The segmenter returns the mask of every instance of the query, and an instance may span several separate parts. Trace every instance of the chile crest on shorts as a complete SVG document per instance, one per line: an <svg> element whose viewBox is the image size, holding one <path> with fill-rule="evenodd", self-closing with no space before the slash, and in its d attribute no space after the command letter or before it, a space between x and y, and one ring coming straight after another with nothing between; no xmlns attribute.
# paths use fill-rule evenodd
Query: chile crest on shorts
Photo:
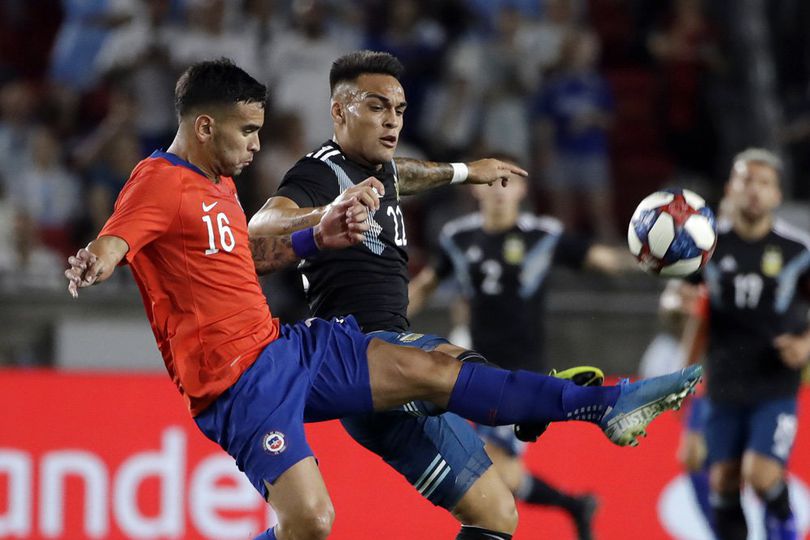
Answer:
<svg viewBox="0 0 810 540"><path fill-rule="evenodd" d="M279 454L286 449L286 444L285 435L281 432L275 430L264 435L262 442L262 446L265 451L272 454Z"/></svg>

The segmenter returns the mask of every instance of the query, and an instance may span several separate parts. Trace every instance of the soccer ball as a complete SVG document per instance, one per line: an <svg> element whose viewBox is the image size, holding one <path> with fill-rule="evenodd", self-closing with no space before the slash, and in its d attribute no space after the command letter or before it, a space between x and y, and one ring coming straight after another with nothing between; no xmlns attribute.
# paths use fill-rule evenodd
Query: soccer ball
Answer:
<svg viewBox="0 0 810 540"><path fill-rule="evenodd" d="M643 199L633 214L628 230L628 243L630 250L645 271L667 277L684 277L695 272L704 266L714 252L717 238L715 217L711 209L706 206L704 199L692 191L685 189L674 188L656 192Z"/></svg>

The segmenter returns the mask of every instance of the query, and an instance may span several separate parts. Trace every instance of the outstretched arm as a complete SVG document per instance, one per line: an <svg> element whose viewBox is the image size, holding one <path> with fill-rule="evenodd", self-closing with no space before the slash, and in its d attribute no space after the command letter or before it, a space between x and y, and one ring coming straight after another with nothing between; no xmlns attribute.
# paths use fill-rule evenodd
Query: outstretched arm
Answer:
<svg viewBox="0 0 810 540"><path fill-rule="evenodd" d="M289 235L296 231L315 226L319 223L332 205L354 198L367 207L375 209L380 207L378 198L384 194L383 184L377 179L372 176L362 182L348 189L342 193L329 205L319 207L301 208L292 200L286 197L278 196L268 199L264 206L251 218L248 227L250 237L278 236Z"/></svg>
<svg viewBox="0 0 810 540"><path fill-rule="evenodd" d="M395 161L399 179L399 189L401 195L412 195L433 188L453 183L456 168L450 163L442 163L397 157ZM499 180L504 186L512 176L528 176L528 172L512 164L495 159L488 158L472 162L463 166L467 168L467 176L455 182L470 184L492 184Z"/></svg>
<svg viewBox="0 0 810 540"><path fill-rule="evenodd" d="M639 266L634 257L630 254L628 250L600 244L593 244L588 250L584 263L584 268L610 275L612 275L639 270Z"/></svg>
<svg viewBox="0 0 810 540"><path fill-rule="evenodd" d="M74 298L78 298L78 289L90 286L108 279L113 272L118 263L122 260L129 250L129 246L126 241L116 236L102 236L78 251L76 255L68 258L69 268L65 271L65 275L69 282L68 287L69 292Z"/></svg>
<svg viewBox="0 0 810 540"><path fill-rule="evenodd" d="M261 275L275 271L323 249L339 249L360 243L369 226L366 222L368 215L367 209L355 196L346 200L329 205L320 220L314 227L301 229L295 233L299 235L296 239L294 235L274 236L265 236L251 235L249 241L252 256L257 273Z"/></svg>

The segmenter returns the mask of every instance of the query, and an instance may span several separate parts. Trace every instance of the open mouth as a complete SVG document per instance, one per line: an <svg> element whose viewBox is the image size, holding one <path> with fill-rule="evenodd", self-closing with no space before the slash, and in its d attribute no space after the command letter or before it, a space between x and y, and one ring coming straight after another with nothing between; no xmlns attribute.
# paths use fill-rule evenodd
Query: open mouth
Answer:
<svg viewBox="0 0 810 540"><path fill-rule="evenodd" d="M384 146L388 147L389 148L393 148L395 147L397 142L397 138L394 136L384 136L386 137L381 137L380 140Z"/></svg>

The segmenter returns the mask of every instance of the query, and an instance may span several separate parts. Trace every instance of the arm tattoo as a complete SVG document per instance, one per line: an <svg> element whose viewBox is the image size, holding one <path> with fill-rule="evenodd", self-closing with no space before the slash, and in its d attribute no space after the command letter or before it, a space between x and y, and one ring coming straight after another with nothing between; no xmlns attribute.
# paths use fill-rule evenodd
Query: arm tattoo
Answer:
<svg viewBox="0 0 810 540"><path fill-rule="evenodd" d="M251 252L257 274L261 275L273 272L299 260L293 249L290 236L274 236L272 237L250 237L249 239Z"/></svg>
<svg viewBox="0 0 810 540"><path fill-rule="evenodd" d="M395 162L399 179L399 190L401 195L411 195L429 189L443 185L449 184L453 177L453 167L448 163L441 163L428 161L424 161L408 158L395 158Z"/></svg>
<svg viewBox="0 0 810 540"><path fill-rule="evenodd" d="M314 226L319 224L323 213L321 207L311 209L308 213L283 218L278 220L278 223L281 229L281 234L285 234L288 235L299 230Z"/></svg>

